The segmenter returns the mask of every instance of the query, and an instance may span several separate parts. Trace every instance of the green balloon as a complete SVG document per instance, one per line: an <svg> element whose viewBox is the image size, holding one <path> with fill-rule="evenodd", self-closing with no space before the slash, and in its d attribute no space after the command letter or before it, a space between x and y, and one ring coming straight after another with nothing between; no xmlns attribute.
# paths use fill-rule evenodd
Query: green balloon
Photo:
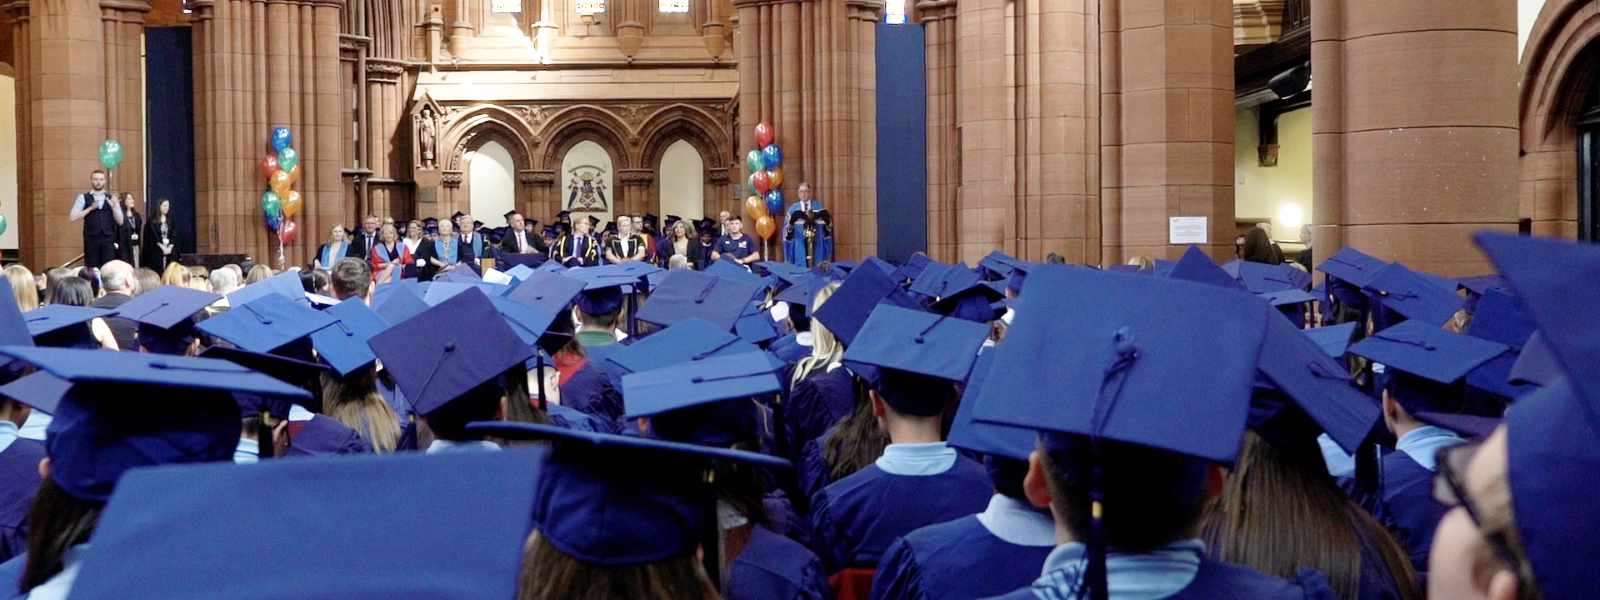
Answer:
<svg viewBox="0 0 1600 600"><path fill-rule="evenodd" d="M122 148L119 142L113 139L106 139L99 148L99 158L102 165L105 169L110 170L115 169L120 163L122 159Z"/></svg>
<svg viewBox="0 0 1600 600"><path fill-rule="evenodd" d="M749 151L746 157L747 163L747 167L750 173L754 173L762 170L766 167L762 151L753 149Z"/></svg>
<svg viewBox="0 0 1600 600"><path fill-rule="evenodd" d="M278 159L279 167L286 172L291 171L300 164L300 154L292 147L286 147L279 152Z"/></svg>
<svg viewBox="0 0 1600 600"><path fill-rule="evenodd" d="M0 234L4 234L8 227L8 221L4 215L0 215Z"/></svg>

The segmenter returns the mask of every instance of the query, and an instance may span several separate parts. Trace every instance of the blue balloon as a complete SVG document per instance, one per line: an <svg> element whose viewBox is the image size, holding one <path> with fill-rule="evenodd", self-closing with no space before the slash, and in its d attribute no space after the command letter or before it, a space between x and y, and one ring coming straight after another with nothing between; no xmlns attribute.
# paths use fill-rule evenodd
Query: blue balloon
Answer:
<svg viewBox="0 0 1600 600"><path fill-rule="evenodd" d="M762 149L762 157L765 168L769 170L779 167L782 163L782 154L777 144L771 144Z"/></svg>
<svg viewBox="0 0 1600 600"><path fill-rule="evenodd" d="M784 195L782 189L772 189L765 195L765 203L769 215L773 215L775 220L782 214L785 207Z"/></svg>
<svg viewBox="0 0 1600 600"><path fill-rule="evenodd" d="M264 215L267 228L271 231L277 232L281 225L281 213L276 215L272 214L268 214Z"/></svg>
<svg viewBox="0 0 1600 600"><path fill-rule="evenodd" d="M271 135L271 143L272 147L275 152L281 152L285 148L292 146L292 133L288 127L280 126L273 128Z"/></svg>

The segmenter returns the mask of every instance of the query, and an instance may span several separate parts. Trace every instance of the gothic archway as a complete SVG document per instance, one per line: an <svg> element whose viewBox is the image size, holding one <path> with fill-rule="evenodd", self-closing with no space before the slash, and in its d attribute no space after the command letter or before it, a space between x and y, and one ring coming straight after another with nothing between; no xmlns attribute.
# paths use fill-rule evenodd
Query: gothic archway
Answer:
<svg viewBox="0 0 1600 600"><path fill-rule="evenodd" d="M1532 30L1523 55L1519 110L1521 161L1519 217L1532 219L1534 234L1578 237L1583 197L1577 155L1580 139L1577 122L1584 100L1600 79L1600 14L1592 10L1592 0L1549 0L1541 10Z"/></svg>
<svg viewBox="0 0 1600 600"><path fill-rule="evenodd" d="M670 146L680 140L688 142L699 154L705 169L702 214L713 214L725 205L731 193L729 167L732 157L730 137L714 116L702 109L685 104L675 104L660 109L645 120L641 127L640 136L646 141L640 148L636 164L654 173L647 191L648 204L652 212L660 212L661 174L659 170L663 156Z"/></svg>
<svg viewBox="0 0 1600 600"><path fill-rule="evenodd" d="M634 182L628 178L637 176L633 153L627 151L638 139L617 115L602 108L590 105L578 105L563 109L550 116L542 129L544 142L539 159L538 184L533 192L535 209L550 218L561 210L563 175L560 171L563 158L570 149L584 141L592 141L603 149L610 157L615 174L612 202L613 210L618 212L633 211L635 202L640 202L634 190Z"/></svg>
<svg viewBox="0 0 1600 600"><path fill-rule="evenodd" d="M436 202L429 206L419 203L417 216L447 216L455 212L470 210L470 180L465 176L467 157L485 144L492 141L503 147L510 153L517 175L514 204L521 211L527 212L532 204L532 167L537 136L517 114L499 105L477 105L466 110L451 113L440 127L437 166L442 172L443 188Z"/></svg>

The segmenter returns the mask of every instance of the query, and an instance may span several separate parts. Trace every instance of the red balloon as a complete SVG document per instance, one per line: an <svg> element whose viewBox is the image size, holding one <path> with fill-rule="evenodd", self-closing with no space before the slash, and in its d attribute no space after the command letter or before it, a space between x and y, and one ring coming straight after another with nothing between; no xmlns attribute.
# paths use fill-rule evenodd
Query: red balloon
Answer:
<svg viewBox="0 0 1600 600"><path fill-rule="evenodd" d="M285 245L296 243L298 236L298 224L295 220L285 219L282 224L279 231L280 242Z"/></svg>
<svg viewBox="0 0 1600 600"><path fill-rule="evenodd" d="M270 180L273 174L280 169L276 154L269 154L264 157L259 164L259 169L261 174L264 179Z"/></svg>
<svg viewBox="0 0 1600 600"><path fill-rule="evenodd" d="M769 122L763 121L754 126L754 136L758 147L765 147L774 143L775 139L775 130Z"/></svg>
<svg viewBox="0 0 1600 600"><path fill-rule="evenodd" d="M753 173L750 179L751 183L759 194L764 195L771 189L770 176L765 170Z"/></svg>

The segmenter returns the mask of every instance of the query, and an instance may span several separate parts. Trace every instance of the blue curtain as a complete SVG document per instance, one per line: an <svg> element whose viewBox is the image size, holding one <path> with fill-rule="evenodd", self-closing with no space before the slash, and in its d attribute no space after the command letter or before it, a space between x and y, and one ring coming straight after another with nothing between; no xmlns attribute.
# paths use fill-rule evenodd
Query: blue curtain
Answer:
<svg viewBox="0 0 1600 600"><path fill-rule="evenodd" d="M178 232L180 253L194 253L196 246L196 226L193 67L191 29L186 27L146 28L146 83L147 105L146 126L148 138L146 216L154 215L158 199L164 198L170 201L172 218Z"/></svg>
<svg viewBox="0 0 1600 600"><path fill-rule="evenodd" d="M926 89L924 31L920 24L897 25L880 23L876 26L877 192L878 256L891 261L904 261L913 254L927 249L927 151L926 130L927 96Z"/></svg>

